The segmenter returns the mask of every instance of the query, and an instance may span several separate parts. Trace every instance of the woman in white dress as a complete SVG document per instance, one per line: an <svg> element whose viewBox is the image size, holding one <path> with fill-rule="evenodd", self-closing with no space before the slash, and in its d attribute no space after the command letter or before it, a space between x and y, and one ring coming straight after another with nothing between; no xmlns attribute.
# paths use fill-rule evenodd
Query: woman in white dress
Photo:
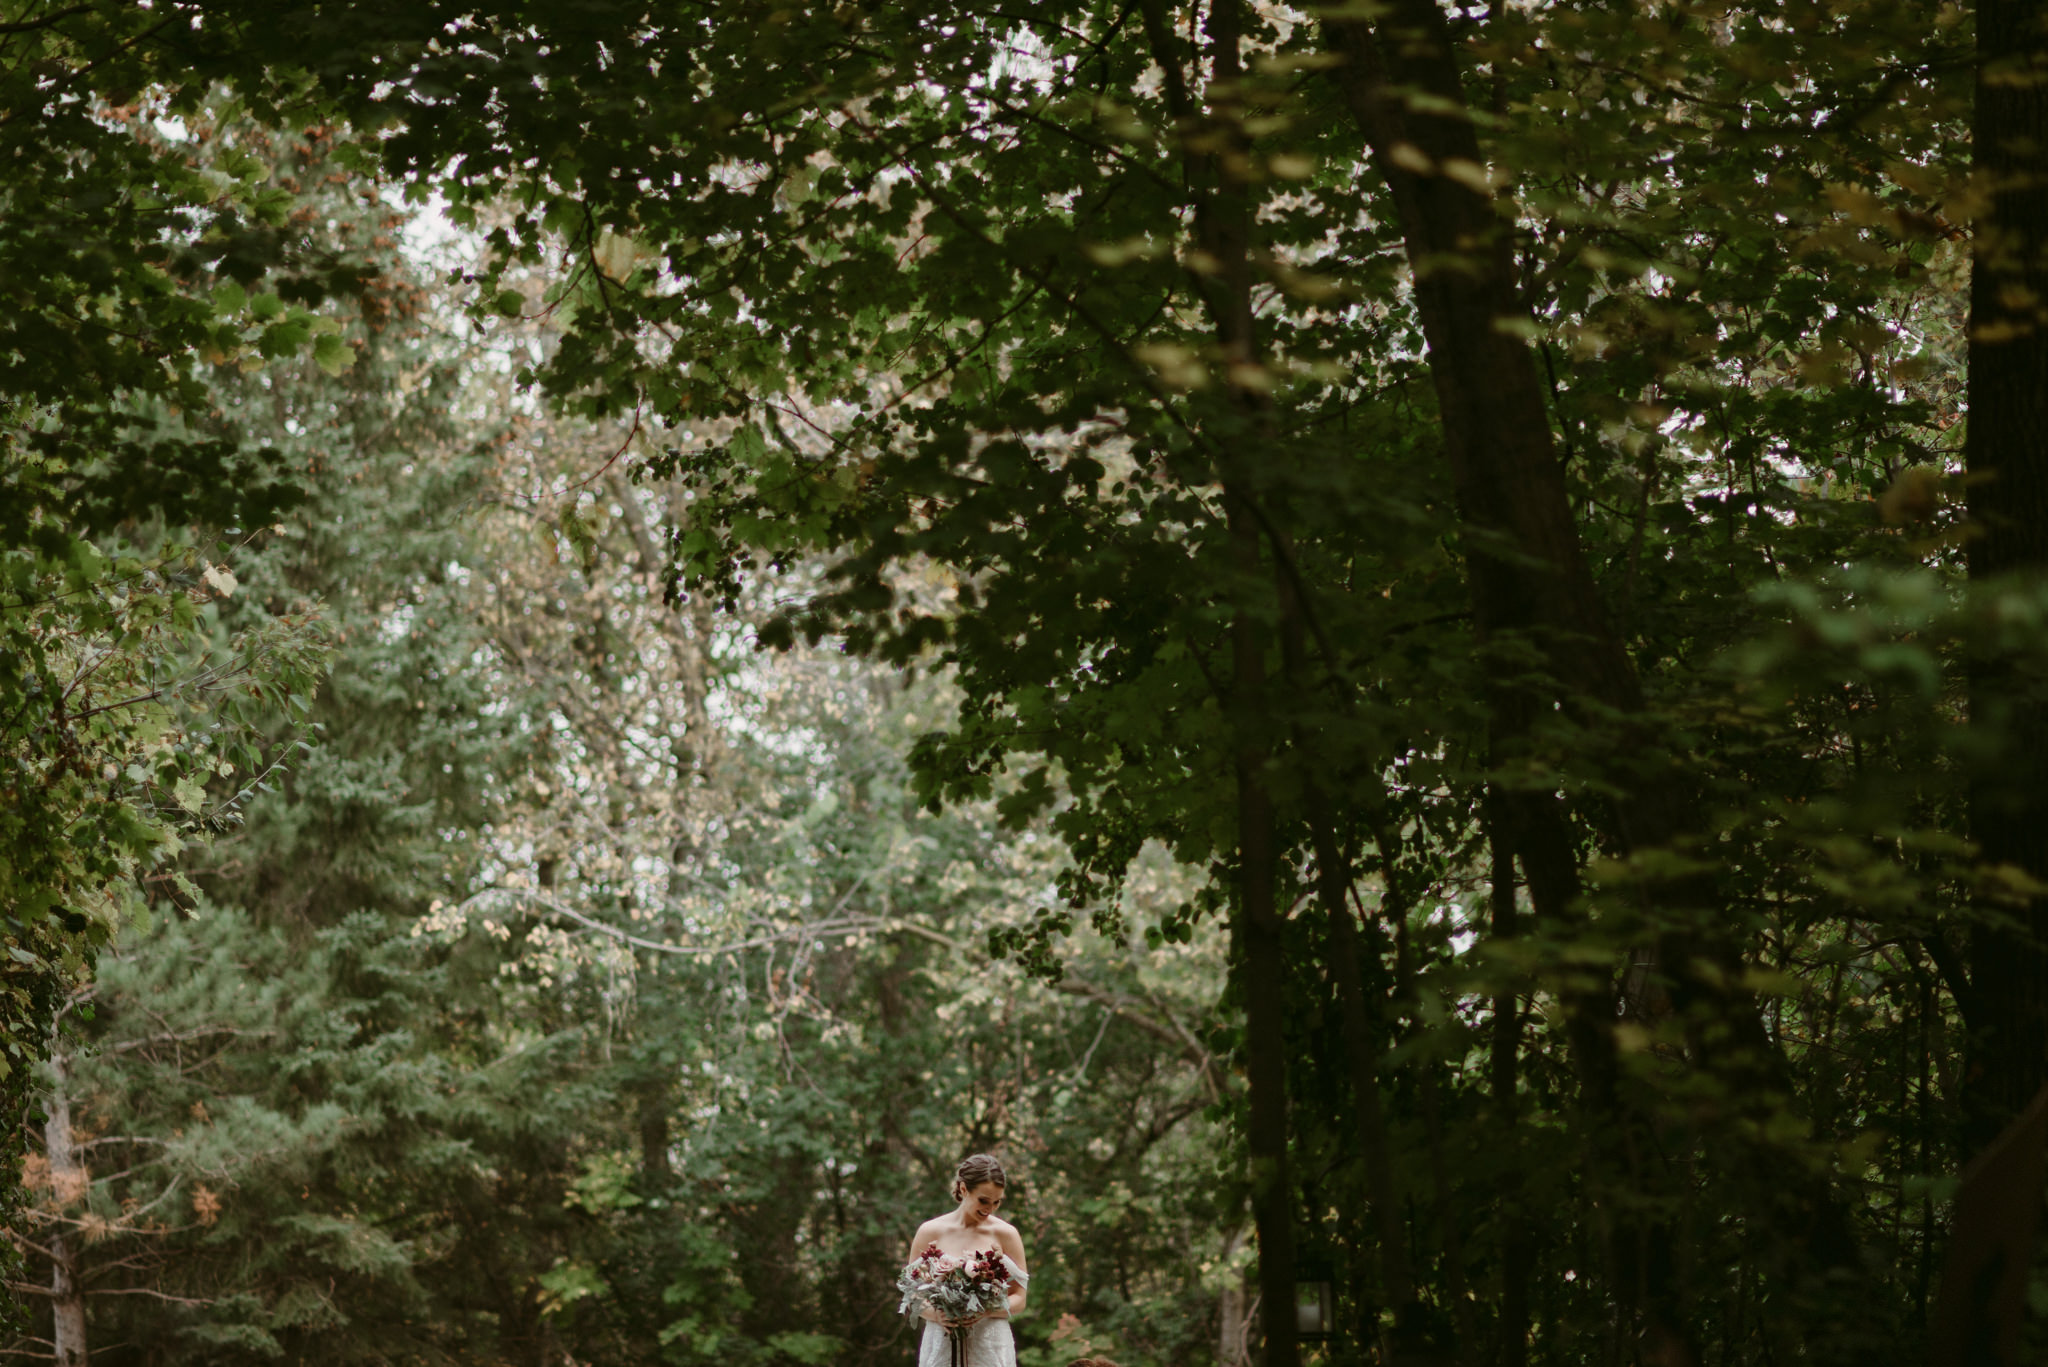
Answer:
<svg viewBox="0 0 2048 1367"><path fill-rule="evenodd" d="M1005 1178L1000 1161L988 1154L975 1154L964 1159L957 1168L952 1194L959 1204L953 1211L922 1223L913 1239L906 1262L935 1244L943 1253L956 1256L989 1250L999 1251L1011 1276L1005 1310L993 1310L956 1323L964 1328L964 1367L1016 1367L1016 1353L1009 1318L1025 1308L1028 1277L1023 1246L1017 1229L997 1214L1004 1200ZM927 1310L917 1367L947 1367L951 1360L945 1325L934 1312Z"/></svg>

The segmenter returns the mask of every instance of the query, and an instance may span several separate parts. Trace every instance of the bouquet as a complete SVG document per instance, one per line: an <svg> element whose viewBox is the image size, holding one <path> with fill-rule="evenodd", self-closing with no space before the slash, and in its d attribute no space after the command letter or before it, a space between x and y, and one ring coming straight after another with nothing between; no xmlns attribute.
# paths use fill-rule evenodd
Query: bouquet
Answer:
<svg viewBox="0 0 2048 1367"><path fill-rule="evenodd" d="M1010 1273L1000 1251L984 1250L958 1256L944 1254L934 1243L907 1264L898 1277L897 1288L902 1294L899 1313L929 1309L945 1321L952 1361L959 1364L963 1354L962 1327L949 1322L960 1321L1006 1305Z"/></svg>

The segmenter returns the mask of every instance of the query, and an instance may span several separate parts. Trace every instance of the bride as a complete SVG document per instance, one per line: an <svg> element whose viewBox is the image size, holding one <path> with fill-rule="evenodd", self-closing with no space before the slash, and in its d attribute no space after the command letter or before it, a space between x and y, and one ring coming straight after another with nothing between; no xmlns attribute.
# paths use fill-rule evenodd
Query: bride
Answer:
<svg viewBox="0 0 2048 1367"><path fill-rule="evenodd" d="M965 1327L964 1367L1016 1367L1016 1352L1008 1318L1025 1308L1028 1277L1023 1246L1016 1228L996 1214L1004 1199L1005 1178L1001 1163L989 1154L975 1154L964 1159L957 1167L952 1196L960 1203L955 1210L922 1223L913 1239L908 1257L912 1260L933 1244L943 1253L956 1256L989 1250L999 1251L1011 1276L1005 1310L993 1310L957 1323ZM944 1325L935 1312L927 1309L918 1362L919 1367L947 1367L950 1355Z"/></svg>

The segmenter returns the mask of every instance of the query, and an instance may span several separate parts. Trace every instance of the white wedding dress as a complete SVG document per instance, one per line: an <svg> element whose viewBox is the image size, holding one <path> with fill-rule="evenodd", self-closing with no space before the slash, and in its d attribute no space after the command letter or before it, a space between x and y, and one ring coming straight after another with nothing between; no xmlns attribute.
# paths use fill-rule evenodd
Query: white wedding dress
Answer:
<svg viewBox="0 0 2048 1367"><path fill-rule="evenodd" d="M998 1315L981 1319L964 1331L963 1367L1016 1367L1016 1350L1008 1317ZM936 1323L925 1321L917 1367L951 1367L952 1362L946 1330ZM1028 1274L1005 1254L1002 1260L1013 1285L1021 1288L1028 1283Z"/></svg>

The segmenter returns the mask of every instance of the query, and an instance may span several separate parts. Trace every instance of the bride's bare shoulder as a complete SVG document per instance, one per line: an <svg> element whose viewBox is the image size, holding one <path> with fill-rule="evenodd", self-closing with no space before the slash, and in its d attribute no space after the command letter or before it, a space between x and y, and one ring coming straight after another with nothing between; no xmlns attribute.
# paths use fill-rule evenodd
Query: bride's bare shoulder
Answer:
<svg viewBox="0 0 2048 1367"><path fill-rule="evenodd" d="M930 1219L920 1224L910 1242L907 1258L914 1259L924 1252L936 1239L942 1221L938 1219Z"/></svg>
<svg viewBox="0 0 2048 1367"><path fill-rule="evenodd" d="M1009 1253L1013 1256L1020 1256L1022 1249L1021 1235L1014 1225L999 1217L991 1217L987 1223L1005 1252Z"/></svg>

